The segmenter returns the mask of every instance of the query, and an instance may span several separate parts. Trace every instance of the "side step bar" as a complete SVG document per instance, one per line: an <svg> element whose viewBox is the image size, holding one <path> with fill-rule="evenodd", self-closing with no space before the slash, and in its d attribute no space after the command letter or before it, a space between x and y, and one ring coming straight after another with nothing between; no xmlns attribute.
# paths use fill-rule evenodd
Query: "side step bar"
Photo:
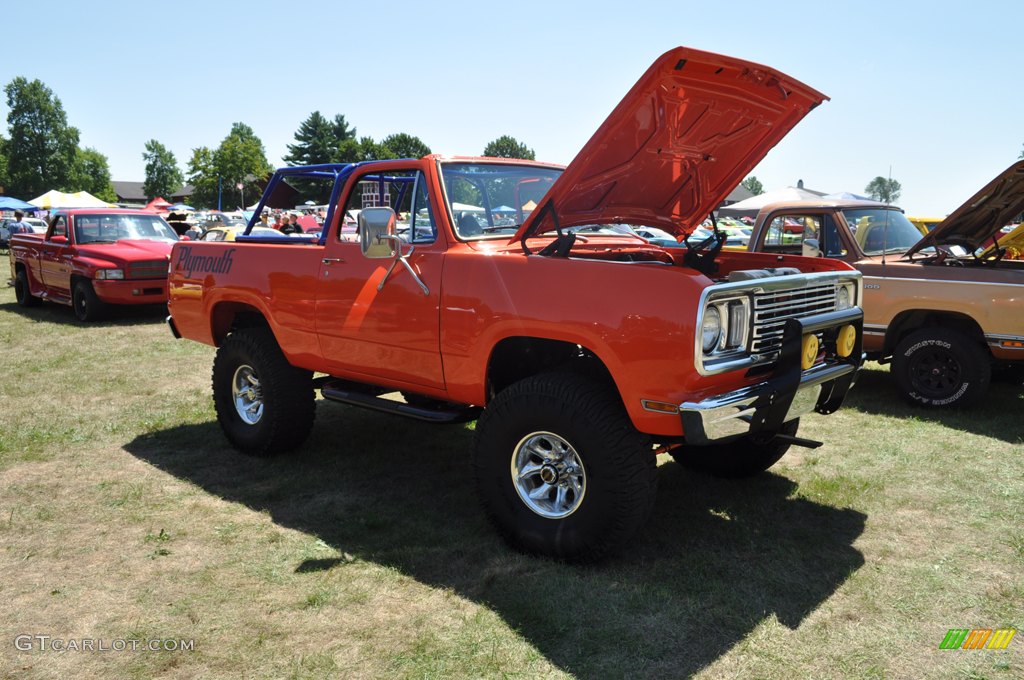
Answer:
<svg viewBox="0 0 1024 680"><path fill-rule="evenodd" d="M403 402L388 400L368 393L343 388L327 382L320 389L322 396L327 399L382 412L408 417L423 421L439 424L452 424L469 422L478 418L482 410L478 407L450 405L455 408L444 408L432 409L412 406Z"/></svg>

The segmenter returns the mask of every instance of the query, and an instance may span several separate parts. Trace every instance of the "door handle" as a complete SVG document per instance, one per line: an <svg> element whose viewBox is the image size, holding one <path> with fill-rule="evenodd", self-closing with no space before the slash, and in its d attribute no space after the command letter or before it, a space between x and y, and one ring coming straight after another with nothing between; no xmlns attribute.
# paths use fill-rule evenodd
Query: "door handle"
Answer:
<svg viewBox="0 0 1024 680"><path fill-rule="evenodd" d="M328 265L334 263L343 263L345 259L341 258L322 258L322 264Z"/></svg>

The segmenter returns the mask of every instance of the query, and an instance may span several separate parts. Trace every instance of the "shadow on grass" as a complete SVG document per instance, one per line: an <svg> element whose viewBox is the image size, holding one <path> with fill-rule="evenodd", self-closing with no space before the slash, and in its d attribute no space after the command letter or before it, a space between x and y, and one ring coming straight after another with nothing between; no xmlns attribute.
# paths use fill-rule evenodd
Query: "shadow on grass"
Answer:
<svg viewBox="0 0 1024 680"><path fill-rule="evenodd" d="M167 316L167 308L165 304L132 305L108 305L102 320L91 322L79 322L71 306L44 301L41 305L28 308L22 307L15 302L0 304L0 312L8 312L17 314L38 323L70 324L91 327L122 326L145 325L164 322Z"/></svg>
<svg viewBox="0 0 1024 680"><path fill-rule="evenodd" d="M347 556L295 562L296 574L342 568L351 558L386 565L434 587L448 588L491 609L555 665L582 678L688 676L715 661L769 616L792 628L825 601L865 560L852 544L864 529L865 516L853 510L829 507L794 496L796 483L772 473L741 482L726 482L692 474L671 462L659 467L659 498L652 518L628 552L595 566L577 567L514 554L495 537L478 508L467 458L473 433L460 426L435 426L321 402L315 433L300 452L281 459L255 461L229 450L215 422L174 428L138 437L124 447L135 456L225 499L268 512L276 523L314 535Z"/></svg>
<svg viewBox="0 0 1024 680"><path fill-rule="evenodd" d="M1008 370L994 374L989 390L982 399L972 406L965 408L933 409L911 404L902 397L887 367L875 367L863 370L844 404L844 408L852 408L865 413L932 422L952 429L995 438L1011 443L1024 443L1024 430L1021 426L1021 414L1024 410L1024 386L1018 376Z"/></svg>

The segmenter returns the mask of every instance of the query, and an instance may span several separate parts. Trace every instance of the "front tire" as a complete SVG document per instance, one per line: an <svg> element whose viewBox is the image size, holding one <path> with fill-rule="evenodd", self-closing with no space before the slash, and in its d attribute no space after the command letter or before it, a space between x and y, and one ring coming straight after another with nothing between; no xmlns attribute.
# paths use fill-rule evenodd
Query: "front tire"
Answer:
<svg viewBox="0 0 1024 680"><path fill-rule="evenodd" d="M745 436L731 442L706 446L682 446L670 452L677 463L689 469L717 477L734 479L750 477L767 470L782 458L792 445L788 443L775 440L771 436L754 434ZM799 427L799 417L784 424L779 434L795 435Z"/></svg>
<svg viewBox="0 0 1024 680"><path fill-rule="evenodd" d="M23 307L34 307L41 304L41 299L31 294L27 273L24 268L19 268L16 273L15 282L15 292L17 303Z"/></svg>
<svg viewBox="0 0 1024 680"><path fill-rule="evenodd" d="M293 450L303 443L310 433L315 416L315 397L311 372L289 365L269 328L246 328L231 333L218 349L214 362L212 376L214 405L220 425L233 446L248 455L266 457Z"/></svg>
<svg viewBox="0 0 1024 680"><path fill-rule="evenodd" d="M525 379L500 392L485 410L476 427L474 468L479 497L486 513L503 537L514 547L525 552L573 561L592 561L624 546L651 514L656 490L655 455L645 436L635 430L615 392L602 384L574 374L545 374Z"/></svg>
<svg viewBox="0 0 1024 680"><path fill-rule="evenodd" d="M79 321L86 322L91 322L102 318L104 310L104 304L98 297L95 292L91 283L86 280L77 280L74 285L72 295L72 303L75 314Z"/></svg>
<svg viewBox="0 0 1024 680"><path fill-rule="evenodd" d="M891 369L897 383L905 398L912 403L935 408L970 405L982 397L987 390L991 379L991 364L989 356L979 343L956 331L938 327L929 327L910 333L898 345L894 353Z"/></svg>

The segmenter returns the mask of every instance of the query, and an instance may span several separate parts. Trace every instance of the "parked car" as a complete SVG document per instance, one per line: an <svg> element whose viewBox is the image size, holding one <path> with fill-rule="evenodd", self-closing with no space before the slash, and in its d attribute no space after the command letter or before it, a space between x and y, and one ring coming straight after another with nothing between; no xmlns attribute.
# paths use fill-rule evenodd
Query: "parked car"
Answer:
<svg viewBox="0 0 1024 680"><path fill-rule="evenodd" d="M17 301L23 308L38 305L43 299L73 306L75 314L82 322L100 318L109 304L145 305L167 301L167 268L172 245L178 241L178 236L162 217L152 212L120 209L72 209L58 211L52 217L45 234L15 234L10 237L10 263Z"/></svg>
<svg viewBox="0 0 1024 680"><path fill-rule="evenodd" d="M846 261L863 273L864 303L864 349L869 358L891 364L892 375L904 397L913 403L931 407L967 406L986 394L992 372L1024 366L1024 317L1020 312L1020 301L1024 295L1024 263L1017 259L1024 244L1024 233L1000 235L1003 225L1024 210L1024 161L1017 161L924 236L899 208L876 202L824 199L769 204L759 212L750 250L774 254L783 267L790 255L819 256ZM785 232L785 221L800 221L806 228L799 236Z"/></svg>
<svg viewBox="0 0 1024 680"><path fill-rule="evenodd" d="M196 214L196 221L206 229L225 226L240 225L244 226L246 223L245 219L240 215L215 211Z"/></svg>
<svg viewBox="0 0 1024 680"><path fill-rule="evenodd" d="M935 229L945 218L941 217L915 216L907 216L907 219L924 235Z"/></svg>
<svg viewBox="0 0 1024 680"><path fill-rule="evenodd" d="M245 225L226 226L214 227L207 230L198 240L205 241L234 241L238 235L242 234L245 230ZM272 228L264 227L254 226L249 235L252 236L277 237L286 236L281 232Z"/></svg>
<svg viewBox="0 0 1024 680"><path fill-rule="evenodd" d="M230 443L247 454L266 457L300 447L312 429L319 393L326 399L437 424L477 420L474 451L464 457L486 513L511 544L530 553L568 560L593 560L626 546L656 506L657 451L668 451L681 464L724 476L750 476L768 469L793 445L818 445L797 435L801 415L839 409L861 365L860 274L843 261L801 258L780 269L770 256L712 249L691 242L688 251L660 247L638 236L604 232L618 222L660 228L678 239L690 233L790 129L826 96L768 67L679 47L657 59L567 167L518 159L439 156L279 169L269 180L260 208L282 182L332 176L333 211L359 210L357 241L334 223L323 238L275 238L263 243L182 243L172 252L169 326L174 335L216 346L212 385L217 418ZM528 217L517 227L496 222L513 205ZM388 207L369 207L364 200L373 193L389 196ZM407 222L408 242L396 231Z"/></svg>

